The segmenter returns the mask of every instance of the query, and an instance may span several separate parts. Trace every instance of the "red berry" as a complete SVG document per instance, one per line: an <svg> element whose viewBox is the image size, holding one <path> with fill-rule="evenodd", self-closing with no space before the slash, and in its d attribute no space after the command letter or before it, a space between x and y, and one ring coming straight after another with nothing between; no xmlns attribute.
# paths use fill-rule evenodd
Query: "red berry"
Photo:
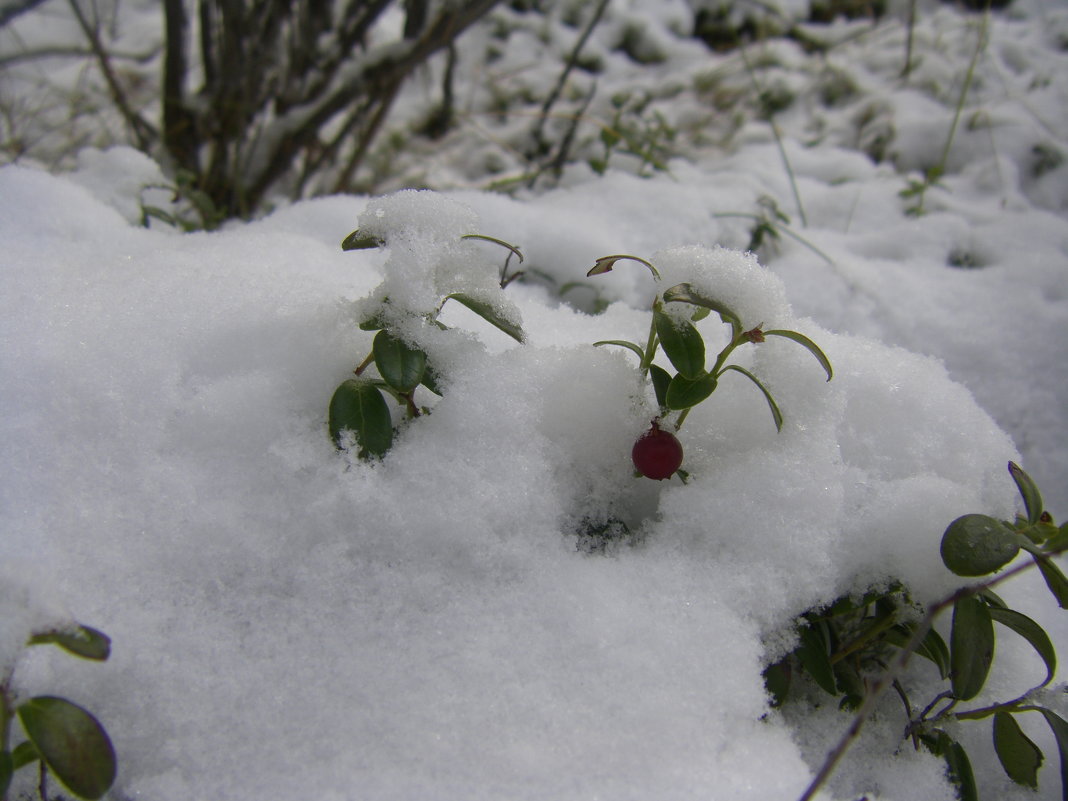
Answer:
<svg viewBox="0 0 1068 801"><path fill-rule="evenodd" d="M638 439L632 448L632 459L635 466L642 475L655 480L662 480L670 477L679 469L683 460L683 449L678 439L669 432L661 430L655 421L649 430Z"/></svg>

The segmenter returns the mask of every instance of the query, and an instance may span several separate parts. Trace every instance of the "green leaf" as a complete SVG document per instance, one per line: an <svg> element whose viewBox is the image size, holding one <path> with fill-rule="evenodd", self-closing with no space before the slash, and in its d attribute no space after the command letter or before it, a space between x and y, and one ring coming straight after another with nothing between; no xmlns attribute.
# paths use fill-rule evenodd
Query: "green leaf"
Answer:
<svg viewBox="0 0 1068 801"><path fill-rule="evenodd" d="M525 342L525 336L522 328L499 314L490 303L475 298L463 293L453 293L446 297L450 299L454 299L520 343Z"/></svg>
<svg viewBox="0 0 1068 801"><path fill-rule="evenodd" d="M635 353L638 357L640 362L644 362L645 358L644 352L640 346L632 342L623 340L603 340L593 343L594 346L613 345L627 348Z"/></svg>
<svg viewBox="0 0 1068 801"><path fill-rule="evenodd" d="M29 640L27 645L54 644L75 655L80 657L97 661L106 661L110 654L110 639L103 633L88 626L78 625L74 628L67 630L52 630L33 634Z"/></svg>
<svg viewBox="0 0 1068 801"><path fill-rule="evenodd" d="M13 762L11 754L5 750L0 753L0 798L5 798L13 776L14 770Z"/></svg>
<svg viewBox="0 0 1068 801"><path fill-rule="evenodd" d="M931 661L937 668L942 679L948 678L950 671L950 656L949 649L941 635L934 629L930 628L915 650L916 654ZM894 626L886 632L883 639L899 648L905 648L911 640L916 627L915 623L902 623Z"/></svg>
<svg viewBox="0 0 1068 801"><path fill-rule="evenodd" d="M341 246L343 251L375 248L384 245L383 241L375 237L361 233L358 229L351 233L342 241Z"/></svg>
<svg viewBox="0 0 1068 801"><path fill-rule="evenodd" d="M1043 549L1050 553L1057 553L1068 549L1068 523L1064 523L1046 542Z"/></svg>
<svg viewBox="0 0 1068 801"><path fill-rule="evenodd" d="M663 301L668 302L684 302L708 308L717 313L739 333L741 330L741 322L739 316L725 304L715 299L695 291L689 283L681 283L666 290L662 293Z"/></svg>
<svg viewBox="0 0 1068 801"><path fill-rule="evenodd" d="M787 699L791 682L791 668L788 660L784 660L777 663L769 665L763 672L766 690L771 697L771 707L780 707Z"/></svg>
<svg viewBox="0 0 1068 801"><path fill-rule="evenodd" d="M1038 782L1037 773L1044 759L1041 750L1023 732L1013 716L1005 711L999 711L994 714L993 725L993 740L996 753L1007 775L1015 782L1037 790Z"/></svg>
<svg viewBox="0 0 1068 801"><path fill-rule="evenodd" d="M668 358L681 375L689 379L696 379L704 374L705 356L705 347L702 337L694 325L687 320L675 318L658 309L653 311L655 328L661 344Z"/></svg>
<svg viewBox="0 0 1068 801"><path fill-rule="evenodd" d="M498 245L508 250L517 257L520 263L524 262L524 257L518 247L500 239L480 234L468 234L461 236L461 239L475 239L490 242Z"/></svg>
<svg viewBox="0 0 1068 801"><path fill-rule="evenodd" d="M173 215L159 207L147 205L141 205L143 227L149 227L149 218L155 218L175 228L182 228L181 221Z"/></svg>
<svg viewBox="0 0 1068 801"><path fill-rule="evenodd" d="M360 446L359 456L364 459L371 455L382 456L388 451L392 443L392 422L389 409L379 389L369 382L348 379L339 386L331 400L329 408L329 429L332 440L340 447L342 431L350 430L355 433Z"/></svg>
<svg viewBox="0 0 1068 801"><path fill-rule="evenodd" d="M832 366L829 360L822 350L809 338L797 332L789 330L769 330L763 332L764 336L777 336L789 339L801 345L810 351L824 369L827 376L827 381L831 380L833 376L833 371Z"/></svg>
<svg viewBox="0 0 1068 801"><path fill-rule="evenodd" d="M1038 522L1043 511L1043 503L1041 495L1037 486L1031 478L1019 465L1010 461L1008 467L1010 473L1017 486L1026 508L1028 522L1033 525Z"/></svg>
<svg viewBox="0 0 1068 801"><path fill-rule="evenodd" d="M91 801L104 795L113 783L116 773L116 758L111 742L102 726L89 712L65 699L49 696L38 696L18 706L17 712L24 731L51 772L75 795Z"/></svg>
<svg viewBox="0 0 1068 801"><path fill-rule="evenodd" d="M1015 558L1019 550L1019 540L1015 532L1004 523L989 516L978 514L969 514L958 518L949 525L943 535L940 549L943 562L953 573L962 576L981 576L994 572Z"/></svg>
<svg viewBox="0 0 1068 801"><path fill-rule="evenodd" d="M951 683L954 697L959 700L968 700L978 695L985 683L994 656L995 638L991 614L986 604L973 596L966 596L955 603L952 621L950 645Z"/></svg>
<svg viewBox="0 0 1068 801"><path fill-rule="evenodd" d="M721 373L727 370L732 370L741 373L751 380L762 392L768 404L774 420L777 430L780 432L783 424L783 418L780 410L771 394L761 382L750 372L736 365L727 365Z"/></svg>
<svg viewBox="0 0 1068 801"><path fill-rule="evenodd" d="M34 746L30 741L24 741L16 747L12 753L12 757L13 769L16 771L23 767L40 759L40 755Z"/></svg>
<svg viewBox="0 0 1068 801"><path fill-rule="evenodd" d="M383 329L375 336L372 347L376 364L383 380L398 392L407 393L415 389L421 382L425 371L427 358L424 352L409 345Z"/></svg>
<svg viewBox="0 0 1068 801"><path fill-rule="evenodd" d="M943 757L947 765L949 779L958 789L960 801L979 801L979 795L973 771L967 754L963 747L957 742L940 732L949 742L944 745Z"/></svg>
<svg viewBox="0 0 1068 801"><path fill-rule="evenodd" d="M664 405L670 410L681 410L695 406L707 398L715 389L717 385L717 379L710 374L706 373L694 379L690 379L680 374L671 378L664 395Z"/></svg>
<svg viewBox="0 0 1068 801"><path fill-rule="evenodd" d="M656 268L648 261L639 257L622 254L617 254L596 259L594 267L587 272L587 277L590 277L603 274L611 271L618 260L629 260L638 262L646 266L650 271L655 279L659 279L660 275Z"/></svg>
<svg viewBox="0 0 1068 801"><path fill-rule="evenodd" d="M821 688L831 695L838 695L838 689L832 665L830 661L828 644L824 636L822 627L818 624L802 628L799 632L801 643L795 652L803 668Z"/></svg>
<svg viewBox="0 0 1068 801"><path fill-rule="evenodd" d="M1047 708L1037 707L1037 711L1041 713L1045 718L1053 733L1059 751L1061 772L1062 795L1068 796L1068 722Z"/></svg>
<svg viewBox="0 0 1068 801"><path fill-rule="evenodd" d="M439 386L437 374L428 363L421 380L422 385L432 392L440 397L443 393Z"/></svg>
<svg viewBox="0 0 1068 801"><path fill-rule="evenodd" d="M1026 615L1011 609L998 607L988 607L989 614L994 621L1006 626L1028 641L1043 660L1047 669L1047 675L1040 687L1048 684L1055 676L1057 660L1055 648L1048 635L1040 625Z"/></svg>
<svg viewBox="0 0 1068 801"><path fill-rule="evenodd" d="M1019 545L1031 554L1047 585L1061 608L1068 609L1068 579L1054 562L1051 556L1021 536Z"/></svg>
<svg viewBox="0 0 1068 801"><path fill-rule="evenodd" d="M656 399L658 404L662 409L667 407L667 392L671 382L672 378L669 372L658 365L653 364L649 368L649 373L653 386Z"/></svg>

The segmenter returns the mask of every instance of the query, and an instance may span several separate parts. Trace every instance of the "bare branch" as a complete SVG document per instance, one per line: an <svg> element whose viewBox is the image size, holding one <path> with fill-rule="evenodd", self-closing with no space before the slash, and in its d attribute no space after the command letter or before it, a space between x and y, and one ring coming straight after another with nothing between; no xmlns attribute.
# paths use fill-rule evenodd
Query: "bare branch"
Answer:
<svg viewBox="0 0 1068 801"><path fill-rule="evenodd" d="M122 115L130 129L137 147L146 152L157 136L155 128L131 108L122 87L112 69L109 56L100 38L97 28L90 24L76 0L68 0L70 5L84 34L87 38L103 75L108 85L112 100Z"/></svg>

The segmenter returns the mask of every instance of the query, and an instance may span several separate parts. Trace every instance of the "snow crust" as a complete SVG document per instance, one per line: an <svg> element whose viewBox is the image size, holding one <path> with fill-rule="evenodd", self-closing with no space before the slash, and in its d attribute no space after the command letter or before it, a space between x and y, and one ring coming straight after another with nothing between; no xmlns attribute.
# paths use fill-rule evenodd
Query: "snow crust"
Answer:
<svg viewBox="0 0 1068 801"><path fill-rule="evenodd" d="M1068 236L1064 55L1068 14L1053 2L1018 0L1005 16L993 16L964 119L941 182L927 191L925 216L904 215L901 189L940 158L978 26L954 10L922 2L913 76L900 82L903 26L840 22L820 30L841 42L824 58L782 39L760 47L761 80L796 97L778 116L797 196L767 120L743 120L715 104L750 81L738 57L716 57L675 30L689 15L680 3L615 3L586 50L600 65L604 99L624 83L693 140L651 177L636 158L617 153L603 177L578 160L551 189L485 193L486 176L519 168L509 148L530 117L469 121L390 180L452 189L283 203L271 217L208 234L139 227L143 203L164 202L159 166L128 148L82 149L67 178L20 166L0 168L0 453L0 605L0 670L13 667L17 694L62 693L100 716L120 753L115 799L725 799L795 799L851 718L819 698L771 711L759 671L790 648L794 618L813 605L902 578L922 603L956 588L937 556L944 525L966 511L1011 518L1019 504L1004 463L1015 458L1038 480L1058 521L1068 514ZM612 338L644 343L656 284L642 265L622 261L611 274L584 279L595 258L619 252L652 260L668 284L689 280L737 309L744 324L798 329L824 348L836 371L830 383L809 353L785 339L738 351L738 363L760 376L781 404L786 424L777 434L763 397L734 373L680 430L691 483L635 480L628 453L656 411L629 351L591 345ZM333 450L324 422L329 396L368 352L373 334L356 326L389 297L403 332L444 369L444 397L418 396L433 412L399 426L393 450L379 463L358 463ZM953 798L941 761L902 745L900 708L888 698L820 797L890 801ZM504 94L539 96L555 79L582 27L551 37L519 12L501 11L512 28L494 70ZM1047 729L1021 721L1047 755L1037 794L1011 785L997 764L986 727L959 727L981 785L999 799L1058 799L1055 749ZM23 644L30 632L79 620L111 635L114 656L102 666ZM1022 693L1044 669L1026 642L1003 636L983 702ZM1002 594L1064 643L1068 629L1036 577L1010 582ZM522 346L455 302L441 309L445 332L424 320L450 291L476 295L527 333ZM755 219L771 198L793 230L745 255ZM435 100L438 64L398 101L398 118L410 124ZM623 521L635 540L590 554L578 532ZM472 232L521 246L527 280L498 288L505 251ZM46 45L67 16L19 19L26 42ZM489 26L461 48L457 75L482 71ZM355 227L385 240L384 248L342 253L338 242ZM618 44L638 30L638 53L664 61L637 68ZM920 668L908 690L928 699L942 685ZM712 316L699 324L713 352L728 333ZM487 89L473 81L460 95L478 109ZM1068 716L1061 684L1042 702ZM82 136L90 121L80 117L61 137ZM22 75L10 83L30 96L38 84ZM803 14L805 2L781 0L780 11ZM22 770L11 797L33 788Z"/></svg>
<svg viewBox="0 0 1068 801"><path fill-rule="evenodd" d="M810 605L899 576L928 600L952 587L936 556L942 526L964 510L1011 516L1014 494L1003 463L1018 456L1012 442L937 361L869 339L834 333L790 311L783 282L748 257L723 251L665 250L654 259L667 271L696 270L751 315L801 329L823 346L837 371L830 384L807 352L788 341L765 343L745 361L779 397L787 422L777 435L763 400L747 382L727 383L691 415L681 433L693 482L657 484L632 477L628 449L654 413L630 355L591 346L597 338L642 338L648 313L619 302L595 318L552 303L536 285L509 287L531 341L499 348L501 331L471 328L451 345L462 355L434 412L403 427L393 450L381 464L351 463L336 454L325 433L325 401L369 348L371 334L357 330L351 303L409 269L435 281L442 251L456 253L458 230L552 230L553 211L488 195L478 198L492 225L464 202L432 195L314 201L221 233L181 236L136 227L68 180L10 166L0 172L5 252L3 448L11 456L3 484L6 535L14 553L34 554L49 580L4 586L4 606L68 608L113 636L116 651L107 665L89 665L38 649L22 653L6 633L4 662L17 662L16 687L25 695L65 685L107 722L122 756L119 793L143 797L283 798L314 793L334 798L790 797L807 783L815 742L768 712L760 666L786 649L791 619ZM838 780L890 799L907 776L910 797L949 798L938 761L920 754L874 757L884 731L873 726L871 750ZM643 536L639 545L596 556L575 550L577 522L619 515ZM357 218L364 231L391 220L385 251L341 252L336 243ZM30 629L42 615L4 624Z"/></svg>

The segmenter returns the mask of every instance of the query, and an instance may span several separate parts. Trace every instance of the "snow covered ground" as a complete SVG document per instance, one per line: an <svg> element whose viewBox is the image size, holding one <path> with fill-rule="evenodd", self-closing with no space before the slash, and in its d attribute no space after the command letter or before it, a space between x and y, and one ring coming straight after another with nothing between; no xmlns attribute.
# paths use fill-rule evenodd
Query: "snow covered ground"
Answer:
<svg viewBox="0 0 1068 801"><path fill-rule="evenodd" d="M908 215L902 189L941 156L981 18L924 6L911 80L900 82L904 28L892 19L854 39L856 23L821 30L844 40L823 58L784 40L753 48L763 83L789 88L795 99L777 114L796 194L768 121L715 106L750 81L738 53L716 56L670 37L675 4L621 3L592 41L603 50L605 87L657 87L652 105L682 133L665 171L616 152L602 176L578 159L559 180L503 195L481 188L518 170L503 146L515 119L480 138L473 117L393 179L446 192L307 200L211 234L139 227L139 187L161 180L153 162L129 149L83 150L76 171L54 176L29 164L0 168L3 559L0 655L20 695L57 692L89 707L108 727L120 759L114 799L795 799L851 718L828 703L770 711L760 670L787 649L795 617L814 605L900 577L926 602L960 585L941 565L937 546L946 523L967 511L1010 518L1019 506L1005 463L1017 459L1039 483L1059 520L1068 514L1068 137L1068 8L1021 0L1014 15L994 16L941 184L927 191L923 216ZM373 334L356 329L356 304L388 277L432 272L464 233L483 233L521 246L530 280L507 287L528 338L521 346L456 304L441 319L453 327L426 346L449 376L432 413L404 425L382 463L353 462L337 454L326 434L327 400L368 351ZM644 342L653 283L636 263L587 281L594 258L626 252L663 264L685 261L739 302L747 323L802 330L824 348L836 371L829 384L809 354L791 342L768 342L745 357L776 394L787 422L778 434L756 388L732 375L681 429L690 484L633 479L629 448L654 414L651 397L639 395L634 355L591 343L614 338ZM824 792L827 799L952 799L942 761L902 743L901 704L889 697ZM1029 733L1048 755L1037 795L1009 783L993 756L987 724L959 727L987 798L1060 798L1056 750L1041 720ZM31 630L70 618L104 629L114 640L113 658L99 666L22 644ZM1002 637L989 686L975 704L1010 697L1041 680L1042 664L1025 642ZM642 534L640 543L593 555L576 548L577 520L616 515ZM1028 575L1002 593L1064 644L1068 629L1039 579ZM639 70L604 42L633 21L672 53L661 66ZM711 247L746 248L754 220L767 196L790 218L789 231L758 249L762 267ZM396 238L384 250L339 250L368 207ZM504 251L468 240L461 280L491 282ZM518 32L508 58L538 62L540 38ZM908 680L917 697L937 692L937 675L919 665ZM832 70L854 85L842 95L822 95ZM401 115L420 107L431 80L412 89ZM1049 691L1045 703L1068 715L1063 691ZM700 325L710 343L722 334L711 318ZM595 130L578 155L599 153Z"/></svg>

